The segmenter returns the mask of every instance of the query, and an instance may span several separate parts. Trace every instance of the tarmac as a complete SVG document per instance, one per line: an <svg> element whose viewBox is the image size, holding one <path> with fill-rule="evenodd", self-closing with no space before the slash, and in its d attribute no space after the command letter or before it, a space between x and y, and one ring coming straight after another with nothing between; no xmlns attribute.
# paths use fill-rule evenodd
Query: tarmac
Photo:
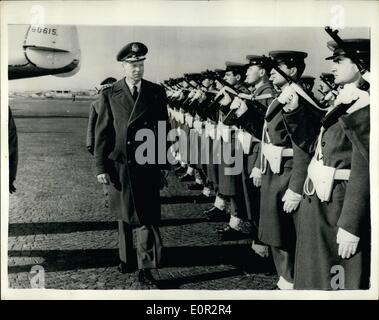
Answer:
<svg viewBox="0 0 379 320"><path fill-rule="evenodd" d="M15 185L18 191L10 196L9 207L8 254L8 274L9 288L31 288L39 285L47 289L110 289L132 290L153 289L253 290L269 290L274 288L278 279L273 270L272 261L255 255L251 249L251 241L246 232L246 238L236 241L220 241L215 229L226 224L222 222L208 222L202 212L212 203L195 203L199 191L188 191L185 183L180 183L172 171L169 176L169 187L161 191L162 215L161 231L164 245L162 267L153 273L157 281L155 287L144 287L138 283L136 274L122 274L117 271L118 253L117 223L105 207L102 186L96 181L93 157L86 151L85 142L90 101L80 101L22 98L16 98L9 101L17 127L19 143L19 166ZM44 271L44 281L36 283L33 279L36 269Z"/></svg>

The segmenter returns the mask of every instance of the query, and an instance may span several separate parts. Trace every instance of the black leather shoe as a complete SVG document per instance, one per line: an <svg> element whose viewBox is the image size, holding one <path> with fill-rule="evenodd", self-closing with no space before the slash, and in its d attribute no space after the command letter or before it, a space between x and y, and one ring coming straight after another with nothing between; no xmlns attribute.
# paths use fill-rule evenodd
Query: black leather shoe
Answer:
<svg viewBox="0 0 379 320"><path fill-rule="evenodd" d="M140 269L138 275L138 281L142 284L149 285L153 285L155 284L155 280L149 269Z"/></svg>
<svg viewBox="0 0 379 320"><path fill-rule="evenodd" d="M182 176L179 179L180 182L191 182L195 180L194 176L192 175L186 174Z"/></svg>
<svg viewBox="0 0 379 320"><path fill-rule="evenodd" d="M215 207L212 207L211 209L204 211L204 213L207 217L208 222L209 221L220 222L225 221L229 221L230 217L230 215L226 213L226 211L225 210L221 210Z"/></svg>
<svg viewBox="0 0 379 320"><path fill-rule="evenodd" d="M133 268L127 265L126 263L122 262L118 265L117 269L119 272L124 274L127 273L131 273L135 271L135 268Z"/></svg>
<svg viewBox="0 0 379 320"><path fill-rule="evenodd" d="M198 183L193 183L195 184L192 184L187 187L189 191L190 190L203 190L204 188L204 186L203 185Z"/></svg>
<svg viewBox="0 0 379 320"><path fill-rule="evenodd" d="M223 241L241 240L243 234L242 233L241 231L237 230L234 229L229 226L228 225L225 229L220 232L219 231L220 240Z"/></svg>

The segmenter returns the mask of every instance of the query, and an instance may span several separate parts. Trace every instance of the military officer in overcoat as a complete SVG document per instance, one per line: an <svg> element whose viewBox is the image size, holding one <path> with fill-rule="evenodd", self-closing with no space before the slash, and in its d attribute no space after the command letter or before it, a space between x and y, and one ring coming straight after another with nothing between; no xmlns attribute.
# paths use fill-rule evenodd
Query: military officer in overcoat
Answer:
<svg viewBox="0 0 379 320"><path fill-rule="evenodd" d="M158 227L161 218L160 205L160 189L162 182L162 169L166 169L167 158L157 160L158 146L158 130L160 125L167 125L168 117L166 93L163 87L143 79L144 69L144 62L148 49L142 42L131 42L121 49L117 56L117 60L121 62L125 72L125 77L114 83L111 89L105 90L100 94L98 120L96 124L95 137L95 153L97 176L98 181L110 185L109 192L110 210L118 220L119 232L119 255L121 262L118 270L123 273L134 271L133 242L133 228L136 232L136 248L139 273L137 278L143 283L151 284L155 281L150 270L158 267L161 260L162 241ZM156 159L143 159L141 150L143 143L148 155L152 152ZM167 155L167 150L163 150L162 154ZM159 148L165 148L160 142ZM142 137L146 132L146 140Z"/></svg>
<svg viewBox="0 0 379 320"><path fill-rule="evenodd" d="M247 55L246 57L249 62L246 74L245 83L252 87L252 95L245 100L241 100L239 108L244 107L251 110L258 110L254 113L244 114L247 118L245 122L245 126L252 135L250 142L249 152L244 154L243 169L243 187L247 213L247 217L251 224L252 248L257 254L263 257L268 256L268 248L259 240L258 235L260 200L260 190L262 175L259 164L260 158L259 156L260 144L264 119L264 113L274 98L276 93L272 85L269 81L271 67L266 57L258 55ZM261 109L254 108L254 103L260 105Z"/></svg>

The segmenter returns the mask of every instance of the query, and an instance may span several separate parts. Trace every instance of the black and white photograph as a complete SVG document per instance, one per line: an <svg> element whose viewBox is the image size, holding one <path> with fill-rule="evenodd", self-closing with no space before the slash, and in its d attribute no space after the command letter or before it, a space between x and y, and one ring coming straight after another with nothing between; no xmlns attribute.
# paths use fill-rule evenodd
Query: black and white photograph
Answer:
<svg viewBox="0 0 379 320"><path fill-rule="evenodd" d="M373 117L377 116L377 71L378 38L376 1L362 5L366 20L356 12L353 2L341 2L334 6L326 1L283 2L185 1L119 2L105 1L58 3L21 1L2 5L2 27L1 120L1 261L2 299L48 299L70 293L65 299L90 298L98 293L111 300L114 289L126 299L206 299L313 298L364 297L377 300L377 207L378 175L378 129Z"/></svg>

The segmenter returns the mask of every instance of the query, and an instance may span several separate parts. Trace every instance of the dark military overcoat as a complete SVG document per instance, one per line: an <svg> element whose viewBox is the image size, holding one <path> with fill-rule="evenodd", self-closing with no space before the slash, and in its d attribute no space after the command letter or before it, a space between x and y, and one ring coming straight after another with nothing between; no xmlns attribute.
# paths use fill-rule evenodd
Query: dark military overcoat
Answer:
<svg viewBox="0 0 379 320"><path fill-rule="evenodd" d="M168 167L164 162L160 166L156 160L150 164L138 164L136 157L136 151L145 142L146 138L142 141L137 141L136 134L140 129L149 129L154 133L155 159L158 152L158 121L168 123L167 100L165 92L163 88L149 81L142 80L141 87L137 100L135 102L124 78L114 84L112 88L102 92L99 98L99 110L95 133L95 157L97 174L109 173L111 181L109 193L110 201L109 206L111 211L116 217L132 225L155 224L160 221L160 170ZM162 154L166 154L167 150L160 140L159 148L165 148Z"/></svg>
<svg viewBox="0 0 379 320"><path fill-rule="evenodd" d="M349 180L338 180L334 182L331 198L328 202L321 202L315 194L311 196L304 196L301 202L298 214L298 237L295 264L295 289L332 289L332 277L336 275L337 269L333 271L334 266L341 267L344 284L346 289L359 289L368 288L369 284L370 264L370 220L369 155L369 134L370 130L369 107L365 107L350 114L345 114L335 123L325 130L322 136L321 145L324 165L340 169L351 169ZM338 246L336 239L338 227L360 237L358 249L355 255L348 259L342 259L338 254ZM299 112L295 115L287 115L286 119L289 124L301 122L309 128L312 124L303 122L306 118ZM300 136L295 134L293 137L296 141Z"/></svg>

